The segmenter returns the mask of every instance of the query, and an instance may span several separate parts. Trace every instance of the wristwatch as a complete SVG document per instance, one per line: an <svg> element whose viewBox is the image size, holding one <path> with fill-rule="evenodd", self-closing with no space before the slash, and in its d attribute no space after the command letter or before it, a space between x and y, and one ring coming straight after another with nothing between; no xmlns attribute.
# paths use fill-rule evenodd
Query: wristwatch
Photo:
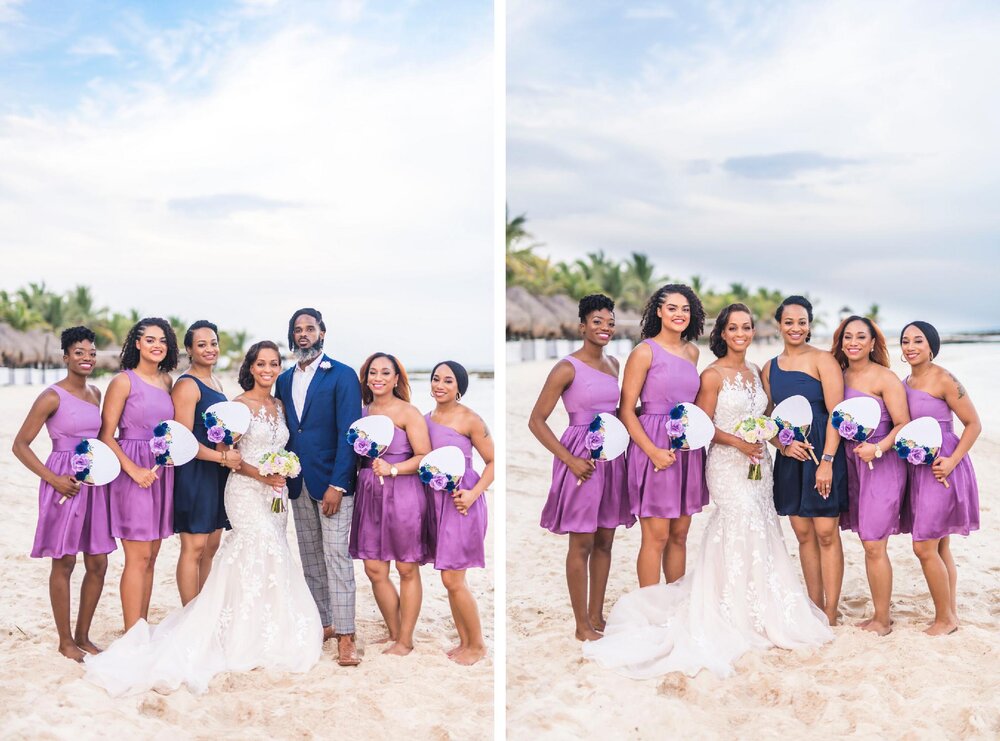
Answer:
<svg viewBox="0 0 1000 741"><path fill-rule="evenodd" d="M394 465L390 467L390 475L395 478L398 474L398 468Z"/></svg>
<svg viewBox="0 0 1000 741"><path fill-rule="evenodd" d="M822 454L821 459L824 462L828 462L832 463L834 460L834 456L829 454Z"/></svg>
<svg viewBox="0 0 1000 741"><path fill-rule="evenodd" d="M875 445L875 451L874 455L876 459L880 459L883 455L883 452L879 445Z"/></svg>

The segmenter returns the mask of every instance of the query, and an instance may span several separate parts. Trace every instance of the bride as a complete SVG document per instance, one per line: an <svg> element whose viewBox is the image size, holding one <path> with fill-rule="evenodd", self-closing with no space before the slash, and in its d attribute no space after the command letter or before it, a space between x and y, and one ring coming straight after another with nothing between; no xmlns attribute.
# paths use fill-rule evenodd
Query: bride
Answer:
<svg viewBox="0 0 1000 741"><path fill-rule="evenodd" d="M230 477L225 490L225 507L233 529L222 544L203 589L196 598L154 627L141 620L102 653L86 657L86 679L104 687L113 696L152 690L171 691L186 683L192 692L203 693L214 675L224 671L246 671L257 668L305 673L321 658L322 628L319 615L300 569L291 557L286 534L288 512L274 513L271 508L276 486L283 487L286 480L279 476L262 476L248 461L259 461L264 454L277 451L286 444L289 434L282 411L270 391L281 369L280 352L274 343L266 341L252 345L240 369L239 382L246 393L236 398L254 412L248 430L237 443L244 462Z"/></svg>
<svg viewBox="0 0 1000 741"><path fill-rule="evenodd" d="M756 367L744 360L754 332L751 311L743 304L732 304L722 311L711 334L710 347L718 359L703 372L697 404L712 417L717 429L706 463L706 477L710 495L716 507L708 522L696 564L688 574L675 583L648 586L623 595L611 611L603 639L584 643L584 656L629 677L641 679L677 671L693 676L705 668L724 678L733 672L733 663L748 650L775 647L790 649L819 645L834 638L825 615L808 599L787 552L773 503L771 458L761 444L749 444L730 432L744 419L764 414L768 402ZM748 479L750 460L761 461L762 479Z"/></svg>

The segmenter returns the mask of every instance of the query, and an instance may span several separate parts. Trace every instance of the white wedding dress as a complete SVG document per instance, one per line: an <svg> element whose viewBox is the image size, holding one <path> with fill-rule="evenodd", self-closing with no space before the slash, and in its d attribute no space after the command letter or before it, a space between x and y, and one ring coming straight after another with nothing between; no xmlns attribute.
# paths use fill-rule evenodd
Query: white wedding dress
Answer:
<svg viewBox="0 0 1000 741"><path fill-rule="evenodd" d="M233 529L226 534L201 593L185 607L173 612L155 627L141 620L99 655L85 657L86 679L100 685L116 696L150 690L173 691L185 683L193 693L203 693L214 675L226 671L248 671L256 668L305 673L320 660L323 633L320 617L301 570L290 554L286 533L288 512L273 513L271 507L274 489L246 476L230 473L225 491L225 508ZM253 464L266 453L282 449L290 436L282 414L273 419L261 409L252 419L249 428L236 445L244 459Z"/></svg>
<svg viewBox="0 0 1000 741"><path fill-rule="evenodd" d="M819 645L834 638L824 614L808 599L797 570L788 555L772 499L772 466L769 454L761 460L762 479L748 479L749 458L731 446L713 444L707 456L706 475L710 496L716 507L706 526L700 552L686 575L675 583L648 586L623 595L611 610L603 639L583 643L583 655L626 676L641 679L679 671L691 676L706 668L722 678L733 673L733 663L748 650L775 647L790 649ZM742 419L763 414L768 400L756 373L724 379L713 422L722 430L733 430Z"/></svg>

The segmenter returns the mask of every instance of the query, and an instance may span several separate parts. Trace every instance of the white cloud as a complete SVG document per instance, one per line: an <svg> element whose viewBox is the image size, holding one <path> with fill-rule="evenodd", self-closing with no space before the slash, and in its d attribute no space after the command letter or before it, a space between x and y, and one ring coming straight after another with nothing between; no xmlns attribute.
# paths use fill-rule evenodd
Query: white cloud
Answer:
<svg viewBox="0 0 1000 741"><path fill-rule="evenodd" d="M69 51L73 55L85 57L98 57L102 56L113 57L120 57L120 52L108 39L99 37L87 37L82 39L72 46Z"/></svg>

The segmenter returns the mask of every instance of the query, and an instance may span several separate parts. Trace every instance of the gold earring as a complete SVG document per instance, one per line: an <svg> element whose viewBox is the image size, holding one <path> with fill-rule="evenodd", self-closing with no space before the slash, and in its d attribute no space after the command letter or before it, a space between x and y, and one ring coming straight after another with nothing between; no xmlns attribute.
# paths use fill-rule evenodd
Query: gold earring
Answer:
<svg viewBox="0 0 1000 741"><path fill-rule="evenodd" d="M907 360L905 354L901 354L901 361L906 362L907 362Z"/></svg>
<svg viewBox="0 0 1000 741"><path fill-rule="evenodd" d="M456 402L460 400L462 395L460 394L462 393L456 393Z"/></svg>

